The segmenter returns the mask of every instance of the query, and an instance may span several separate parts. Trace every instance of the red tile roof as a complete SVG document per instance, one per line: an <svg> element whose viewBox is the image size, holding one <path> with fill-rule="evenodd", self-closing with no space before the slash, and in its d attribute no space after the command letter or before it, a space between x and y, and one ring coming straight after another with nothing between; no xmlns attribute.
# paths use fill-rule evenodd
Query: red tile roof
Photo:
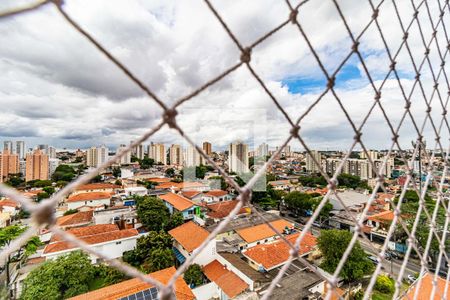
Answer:
<svg viewBox="0 0 450 300"><path fill-rule="evenodd" d="M270 244L261 244L250 248L243 252L244 255L252 260L258 264L261 264L266 270L270 270L275 267L282 264L287 261L290 255L290 251L291 249L287 243L283 240L279 240L275 242ZM300 245L299 255L303 255L313 250L317 243L316 238L312 235L310 233L306 233ZM297 233L286 236L286 238L290 243L294 244L300 233Z"/></svg>
<svg viewBox="0 0 450 300"><path fill-rule="evenodd" d="M159 198L169 203L176 209L179 211L183 211L195 205L195 203L188 199L180 195L172 193L168 193L163 195L159 195Z"/></svg>
<svg viewBox="0 0 450 300"><path fill-rule="evenodd" d="M185 191L184 190L181 194L185 197L191 199L198 195L202 193L202 192L194 190L193 191L189 190Z"/></svg>
<svg viewBox="0 0 450 300"><path fill-rule="evenodd" d="M68 202L77 202L95 200L106 199L110 199L111 197L111 193L105 192L88 192L86 193L82 193L71 196L65 201Z"/></svg>
<svg viewBox="0 0 450 300"><path fill-rule="evenodd" d="M220 218L224 218L230 214L230 213L235 207L239 202L236 200L231 200L229 201L224 201L212 204L207 204L206 207L211 211L206 214L211 218L220 219ZM251 212L250 208L246 207L242 207L239 211L238 214L250 213Z"/></svg>
<svg viewBox="0 0 450 300"><path fill-rule="evenodd" d="M78 237L92 235L119 230L118 226L115 224L97 224L99 225L95 225L78 228L73 228L66 231L70 233L73 235ZM56 241L61 241L62 239L56 234L52 236L51 242Z"/></svg>
<svg viewBox="0 0 450 300"><path fill-rule="evenodd" d="M115 240L122 239L138 235L138 231L136 229L132 229L118 230L117 225L113 225L115 228L109 226L107 227L103 225L95 225L86 227L73 229L66 231L76 236L81 240L89 244L97 244ZM76 246L70 242L64 241L59 237L55 237L44 249L44 254L62 251L74 248L76 248ZM98 231L103 228L105 231Z"/></svg>
<svg viewBox="0 0 450 300"><path fill-rule="evenodd" d="M254 226L241 229L236 231L241 237L245 242L250 243L268 238L276 235L276 232L271 229L267 224L262 224ZM278 232L282 233L286 227L291 228L293 224L283 219L279 219L271 222L270 223Z"/></svg>
<svg viewBox="0 0 450 300"><path fill-rule="evenodd" d="M209 232L192 221L190 221L171 230L168 233L189 252L191 252L197 248L205 241L209 234Z"/></svg>
<svg viewBox="0 0 450 300"><path fill-rule="evenodd" d="M114 300L134 294L152 287L153 286L138 279L131 279L90 292L71 298L73 300ZM176 300L192 300L196 298L182 277L181 275L175 282L174 286ZM177 270L173 267L171 267L149 274L148 276L153 278L166 285Z"/></svg>
<svg viewBox="0 0 450 300"><path fill-rule="evenodd" d="M393 211L385 211L383 212L369 216L367 219L370 220L378 222L389 223L391 223L394 217L394 215Z"/></svg>
<svg viewBox="0 0 450 300"><path fill-rule="evenodd" d="M215 260L203 267L203 271L206 277L210 280L216 283L221 289L229 298L233 298L237 296L243 292L250 286L240 278L233 272L227 269L216 260Z"/></svg>
<svg viewBox="0 0 450 300"><path fill-rule="evenodd" d="M228 195L228 192L221 190L211 190L204 194L206 195L204 196L219 197L223 196Z"/></svg>
<svg viewBox="0 0 450 300"><path fill-rule="evenodd" d="M0 201L0 207L6 206L10 207L14 207L15 208L20 206L20 203L17 202L8 198L6 198L1 200Z"/></svg>
<svg viewBox="0 0 450 300"><path fill-rule="evenodd" d="M164 178L155 177L151 178L147 178L146 181L150 181L152 182L159 183L170 182L171 180L171 178Z"/></svg>
<svg viewBox="0 0 450 300"><path fill-rule="evenodd" d="M117 189L122 188L122 186L108 183L92 183L88 184L85 184L78 187L77 188L76 190L78 191L85 190L106 189Z"/></svg>
<svg viewBox="0 0 450 300"><path fill-rule="evenodd" d="M434 275L427 272L423 275L420 287L418 293L418 299L431 299L431 295L433 288L433 283ZM433 300L443 299L441 298L444 294L446 283L445 279L438 276L437 281L437 285L435 294ZM417 288L418 279L409 289L406 293L401 299L413 299ZM448 293L444 299L450 300L450 293Z"/></svg>
<svg viewBox="0 0 450 300"><path fill-rule="evenodd" d="M81 224L86 224L91 222L93 217L93 210L89 210L91 211L85 211L79 212L65 216L60 217L56 219L56 224L62 227L65 226L73 226Z"/></svg>

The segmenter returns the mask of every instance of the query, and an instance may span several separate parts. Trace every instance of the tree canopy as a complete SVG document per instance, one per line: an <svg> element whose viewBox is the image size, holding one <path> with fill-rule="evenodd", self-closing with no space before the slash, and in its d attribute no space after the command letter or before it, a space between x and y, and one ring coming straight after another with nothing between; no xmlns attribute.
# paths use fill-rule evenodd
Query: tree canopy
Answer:
<svg viewBox="0 0 450 300"><path fill-rule="evenodd" d="M76 175L77 174L74 168L68 165L62 164L58 166L55 171L52 175L52 180L56 182L59 181L65 181L70 182Z"/></svg>
<svg viewBox="0 0 450 300"><path fill-rule="evenodd" d="M203 282L203 273L201 268L200 265L196 264L191 264L185 272L183 276L185 281L190 285L195 285L193 286L201 285Z"/></svg>
<svg viewBox="0 0 450 300"><path fill-rule="evenodd" d="M123 260L133 266L141 268L143 271L148 273L160 270L174 265L174 257L171 249L172 245L172 239L170 235L161 230L160 232L151 231L146 235L139 238L135 249L124 253Z"/></svg>
<svg viewBox="0 0 450 300"><path fill-rule="evenodd" d="M137 207L136 211L139 219L146 228L151 231L159 231L167 226L169 222L170 214L169 209L164 205L163 201L153 196L143 196L141 197L136 197Z"/></svg>
<svg viewBox="0 0 450 300"><path fill-rule="evenodd" d="M61 256L54 260L50 260L45 262L40 266L30 272L23 284L23 291L20 298L24 300L33 299L63 299L75 296L87 292L91 290L93 281L98 277L102 277L102 283L94 288L98 288L121 281L126 277L123 274L105 265L96 266L91 264L89 257L81 251L74 251L67 255Z"/></svg>
<svg viewBox="0 0 450 300"><path fill-rule="evenodd" d="M323 260L321 267L328 272L333 273L336 269L336 268L352 238L352 233L348 231L335 229L333 230L322 230L318 239L318 246L323 255ZM354 246L343 267L339 275L343 279L348 282L361 279L365 275L370 273L374 267L372 262L368 259L366 254L360 245L358 241L357 241Z"/></svg>

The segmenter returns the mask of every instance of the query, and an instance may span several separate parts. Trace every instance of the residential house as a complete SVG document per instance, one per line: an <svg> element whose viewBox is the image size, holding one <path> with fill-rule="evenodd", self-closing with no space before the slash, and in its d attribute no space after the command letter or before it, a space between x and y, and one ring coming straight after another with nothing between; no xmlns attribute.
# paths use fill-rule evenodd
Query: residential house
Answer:
<svg viewBox="0 0 450 300"><path fill-rule="evenodd" d="M383 243L386 239L389 228L394 218L394 211L383 211L383 212L369 216L367 217L367 221L366 225L370 228L370 234L369 236L371 241L375 241Z"/></svg>
<svg viewBox="0 0 450 300"><path fill-rule="evenodd" d="M285 241L280 239L272 243L256 245L243 251L242 253L248 260L251 267L261 272L267 272L284 265L289 258L291 248ZM315 248L317 244L316 238L311 233L306 233L300 245L299 256L303 257L309 255ZM295 234L286 235L285 237L288 242L294 244L300 233L293 233Z"/></svg>
<svg viewBox="0 0 450 300"><path fill-rule="evenodd" d="M12 217L16 216L20 211L21 205L20 203L15 201L8 198L6 198L1 200L0 201L0 211L9 213Z"/></svg>
<svg viewBox="0 0 450 300"><path fill-rule="evenodd" d="M444 297L447 287L446 289L448 283L446 279L437 276L436 286L434 296L433 298L431 297L434 285L433 286L434 277L433 273L426 272L421 275L422 279L419 285L419 282L418 278L399 299L405 300L410 299L427 299L434 300L443 299L450 300L450 294L447 292L446 296ZM416 289L419 287L417 294L418 298L415 298Z"/></svg>
<svg viewBox="0 0 450 300"><path fill-rule="evenodd" d="M186 190L181 192L181 195L189 199L194 202L194 203L199 204L202 202L203 194L204 193L196 190Z"/></svg>
<svg viewBox="0 0 450 300"><path fill-rule="evenodd" d="M125 196L129 197L135 195L140 196L144 196L148 194L148 191L146 187L142 186L134 186L132 187L126 187L124 188L124 192Z"/></svg>
<svg viewBox="0 0 450 300"><path fill-rule="evenodd" d="M88 210L90 211L83 211L68 215L64 216L62 216L56 219L56 224L61 228L65 230L69 228L86 226L92 224L94 211L92 210Z"/></svg>
<svg viewBox="0 0 450 300"><path fill-rule="evenodd" d="M198 295L203 298L204 299L214 298L215 299L226 300L235 298L245 292L249 287L249 285L232 271L228 269L217 260L214 260L208 264L203 267L203 272L208 279L212 283L209 289L208 298L204 298L202 297L206 296L204 292L206 289L204 288L202 289L203 295Z"/></svg>
<svg viewBox="0 0 450 300"><path fill-rule="evenodd" d="M102 210L98 210L94 211L93 216L93 220L95 224L117 224L120 229L138 228L143 225L138 221L137 213L135 209L128 206L122 207L112 207Z"/></svg>
<svg viewBox="0 0 450 300"><path fill-rule="evenodd" d="M203 194L202 201L202 202L209 203L215 203L217 202L231 200L232 198L232 196L228 194L228 192L227 191L219 190L211 190Z"/></svg>
<svg viewBox="0 0 450 300"><path fill-rule="evenodd" d="M70 229L66 231L79 239L90 245L98 251L109 258L117 258L121 257L125 251L133 250L136 246L136 241L139 237L139 232L135 229L131 229L119 230L118 226L114 224L109 224L105 225L95 225ZM45 247L42 255L48 259L55 259L58 257L79 249L76 245L64 240L63 237L54 234L51 239L49 244ZM92 255L90 257L93 263L100 262L98 258Z"/></svg>
<svg viewBox="0 0 450 300"><path fill-rule="evenodd" d="M68 209L77 209L84 206L96 207L101 206L110 206L111 202L111 193L107 192L87 192L83 193L79 193L75 195L70 196L66 201Z"/></svg>
<svg viewBox="0 0 450 300"><path fill-rule="evenodd" d="M293 186L290 181L291 180L277 180L275 181L269 181L268 184L269 185L275 190L290 191L291 187L293 187Z"/></svg>
<svg viewBox="0 0 450 300"><path fill-rule="evenodd" d="M173 250L177 259L180 264L184 263L187 257L191 256L193 251L196 249L207 239L209 232L192 221L190 221L167 232L174 238L173 246ZM216 240L213 238L192 262L203 266L214 260L217 256L216 251Z"/></svg>
<svg viewBox="0 0 450 300"><path fill-rule="evenodd" d="M218 222L229 215L239 202L236 200L227 200L229 201L225 201L206 205L207 212L206 214L208 218L212 219L216 222ZM249 214L251 213L251 209L250 208L246 206L247 207L243 207L238 211L237 216L245 214Z"/></svg>
<svg viewBox="0 0 450 300"><path fill-rule="evenodd" d="M90 184L85 184L78 187L77 188L73 193L72 191L72 195L75 195L80 193L97 192L101 192L113 194L117 192L117 190L121 189L122 187L123 186L107 183L88 183Z"/></svg>
<svg viewBox="0 0 450 300"><path fill-rule="evenodd" d="M194 218L194 215L200 215L200 209L195 203L188 199L178 194L170 193L158 196L165 204L168 208L171 214L178 212L182 213L184 220L189 220Z"/></svg>
<svg viewBox="0 0 450 300"><path fill-rule="evenodd" d="M159 299L157 288L150 284L142 281L138 277L115 284L83 294L68 299L75 300L105 300L128 299ZM175 298L179 300L194 300L195 297L191 290L184 280L182 276L179 276L174 283L174 290ZM162 270L151 273L148 276L164 284L167 284L177 270L173 266Z"/></svg>
<svg viewBox="0 0 450 300"><path fill-rule="evenodd" d="M240 249L250 248L256 245L263 244L275 240L280 236L276 233L268 224L265 223L258 225L237 230L236 229L236 233L241 237L244 242L240 245ZM290 234L294 228L293 224L283 219L279 219L269 223L280 233L283 234Z"/></svg>

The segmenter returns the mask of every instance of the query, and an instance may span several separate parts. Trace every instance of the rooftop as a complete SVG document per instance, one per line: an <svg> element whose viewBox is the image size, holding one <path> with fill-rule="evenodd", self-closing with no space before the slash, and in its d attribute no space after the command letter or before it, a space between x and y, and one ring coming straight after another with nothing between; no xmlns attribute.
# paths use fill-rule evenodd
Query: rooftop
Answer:
<svg viewBox="0 0 450 300"><path fill-rule="evenodd" d="M241 217L234 219L227 224L219 233L222 233L249 227L261 224L266 221L271 221L280 219L280 217L274 214L265 212L261 214L264 216L262 217L256 214L253 214L246 216ZM214 224L207 227L208 232L212 232L219 224Z"/></svg>
<svg viewBox="0 0 450 300"><path fill-rule="evenodd" d="M427 272L423 275L417 299L430 299L433 287L433 281L434 275ZM435 294L433 300L442 299L445 290L446 284L446 280L438 276L437 279L437 285ZM411 286L406 293L401 299L415 299L414 295L416 291L418 280L411 285ZM448 292L445 299L450 299L450 295Z"/></svg>
<svg viewBox="0 0 450 300"><path fill-rule="evenodd" d="M17 202L8 198L6 198L1 200L0 201L0 207L6 206L10 207L14 207L15 208L20 206L20 203Z"/></svg>
<svg viewBox="0 0 450 300"><path fill-rule="evenodd" d="M115 284L90 292L71 298L73 300L114 300L134 294L152 287L152 285L135 278ZM191 300L195 298L192 292L182 277L181 275L175 282L174 288L176 299L181 300ZM164 284L167 284L176 271L175 267L171 267L147 275L157 280Z"/></svg>
<svg viewBox="0 0 450 300"><path fill-rule="evenodd" d="M215 260L203 267L203 271L206 277L210 280L216 283L220 288L229 298L233 298L237 296L243 292L248 288L248 284L246 283L234 273L229 270L218 261Z"/></svg>
<svg viewBox="0 0 450 300"><path fill-rule="evenodd" d="M219 197L223 196L228 195L228 192L221 190L211 190L207 192L206 191L205 196Z"/></svg>
<svg viewBox="0 0 450 300"><path fill-rule="evenodd" d="M268 282L271 280L270 277L266 276L262 273L257 271L251 267L250 266L247 262L242 259L241 260L240 254L234 253L224 252L220 252L219 255L221 256L236 268L252 280L256 282L261 282L259 283Z"/></svg>
<svg viewBox="0 0 450 300"><path fill-rule="evenodd" d="M59 226L74 226L84 224L91 222L94 213L93 209L89 211L84 211L64 216L57 218L56 223Z"/></svg>
<svg viewBox="0 0 450 300"><path fill-rule="evenodd" d="M228 216L238 203L238 201L236 200L231 200L227 201L224 201L212 204L207 204L206 207L211 211L206 214L211 218L219 219ZM243 207L239 210L238 214L250 213L251 209L247 207Z"/></svg>
<svg viewBox="0 0 450 300"><path fill-rule="evenodd" d="M269 270L284 263L286 261L287 261L290 255L290 248L288 244L283 240L279 239L279 240L273 243L269 244L261 244L250 248L243 252L243 256L244 255L252 260L258 264L262 265L264 269ZM316 238L312 235L310 233L306 233L300 245L299 255L303 255L313 250L317 243ZM290 243L294 244L300 233L297 233L286 236L286 238Z"/></svg>
<svg viewBox="0 0 450 300"><path fill-rule="evenodd" d="M351 190L346 190L343 192L339 192L338 195L339 197L346 206L349 207L357 205L361 205L365 203L367 203L370 198L370 195L368 195ZM332 193L329 198L334 210L343 210L344 208L341 203L336 197L337 196Z"/></svg>
<svg viewBox="0 0 450 300"><path fill-rule="evenodd" d="M67 202L76 202L87 201L105 199L109 199L111 198L111 194L107 192L89 192L85 193L80 193L69 197L66 201Z"/></svg>
<svg viewBox="0 0 450 300"><path fill-rule="evenodd" d="M385 211L380 213L372 215L366 218L369 220L376 221L376 222L391 223L394 217L394 212L392 211Z"/></svg>
<svg viewBox="0 0 450 300"><path fill-rule="evenodd" d="M200 191L192 190L187 190L180 193L185 197L191 199L200 194L202 193Z"/></svg>
<svg viewBox="0 0 450 300"><path fill-rule="evenodd" d="M122 186L113 184L105 183L92 183L88 184L85 184L80 186L76 189L77 191L86 190L105 189L115 189L122 188Z"/></svg>
<svg viewBox="0 0 450 300"><path fill-rule="evenodd" d="M172 205L173 207L179 211L183 211L190 208L195 205L195 203L188 199L180 195L172 193L166 193L168 194L161 195L158 197Z"/></svg>
<svg viewBox="0 0 450 300"><path fill-rule="evenodd" d="M259 225L254 226L238 230L237 232L242 238L245 242L250 243L271 237L277 234L274 230L264 223ZM279 219L271 222L270 223L278 232L282 233L286 227L291 228L293 224L283 219Z"/></svg>
<svg viewBox="0 0 450 300"><path fill-rule="evenodd" d="M206 230L198 225L192 221L190 221L171 230L168 233L189 252L191 252L197 248L205 241L209 234Z"/></svg>

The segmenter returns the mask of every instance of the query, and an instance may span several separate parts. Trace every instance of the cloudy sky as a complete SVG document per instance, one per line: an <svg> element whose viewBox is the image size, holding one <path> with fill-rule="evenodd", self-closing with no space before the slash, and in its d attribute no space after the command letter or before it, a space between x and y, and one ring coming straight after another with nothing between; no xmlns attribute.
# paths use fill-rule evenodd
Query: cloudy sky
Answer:
<svg viewBox="0 0 450 300"><path fill-rule="evenodd" d="M25 140L28 146L45 143L61 148L82 148L104 143L114 148L121 143L128 143L159 122L162 110L101 53L62 18L51 3L37 11L0 20L0 140ZM157 1L67 0L64 6L69 15L90 33L168 105L192 91L238 62L241 54L203 1ZM289 127L287 121L248 70L243 66L180 107L177 120L188 135L198 142L208 139L216 150L237 139L253 144L266 140L272 146L280 144L288 137ZM253 49L251 64L293 121L302 115L324 90L326 83L324 75L298 29L293 24L289 24ZM347 31L332 1L311 0L300 8L298 19L328 72L333 72L350 52L352 44ZM243 46L251 44L261 36L287 19L290 10L284 1L211 1ZM350 147L354 133L334 96L329 92L301 122L301 134L311 148L344 150ZM335 91L357 127L362 122L374 101L374 91L357 56L353 54L338 74ZM418 17L421 27L414 22L409 30L408 50L404 45L398 56L396 65L405 95L411 94L415 76L411 55L418 68L426 51L419 29L423 32L426 45L430 41L432 30L426 5L422 5ZM434 76L438 75L447 40L439 24L436 41L431 42L429 60L423 65L421 73L422 85L416 85L412 93L412 113L419 127L425 122L425 95L429 100L434 86L429 64L433 66ZM373 23L361 38L359 48L377 88L386 76L390 63L380 34ZM363 129L363 142L370 148L384 149L390 147L392 136L378 105L372 112ZM391 0L381 4L378 20L390 51L395 54L400 46L403 34ZM381 103L396 128L404 111L405 100L397 80L392 74L383 85ZM340 5L354 35L358 35L368 23L372 14L369 1L339 0ZM441 73L438 90L431 103L433 120L438 127L442 119L440 97L445 104L448 87ZM406 147L418 136L408 116L400 129L401 142ZM182 143L180 137L171 129L165 127L148 142ZM409 1L399 1L398 8L405 28L411 20L414 9ZM431 1L428 8L435 25L439 15L438 1ZM435 137L429 119L424 126L425 136L431 145ZM0 1L0 9L5 10L28 1ZM448 131L444 126L442 133L444 141L448 141ZM292 142L291 147L301 149L299 142ZM444 22L449 22L448 9Z"/></svg>

